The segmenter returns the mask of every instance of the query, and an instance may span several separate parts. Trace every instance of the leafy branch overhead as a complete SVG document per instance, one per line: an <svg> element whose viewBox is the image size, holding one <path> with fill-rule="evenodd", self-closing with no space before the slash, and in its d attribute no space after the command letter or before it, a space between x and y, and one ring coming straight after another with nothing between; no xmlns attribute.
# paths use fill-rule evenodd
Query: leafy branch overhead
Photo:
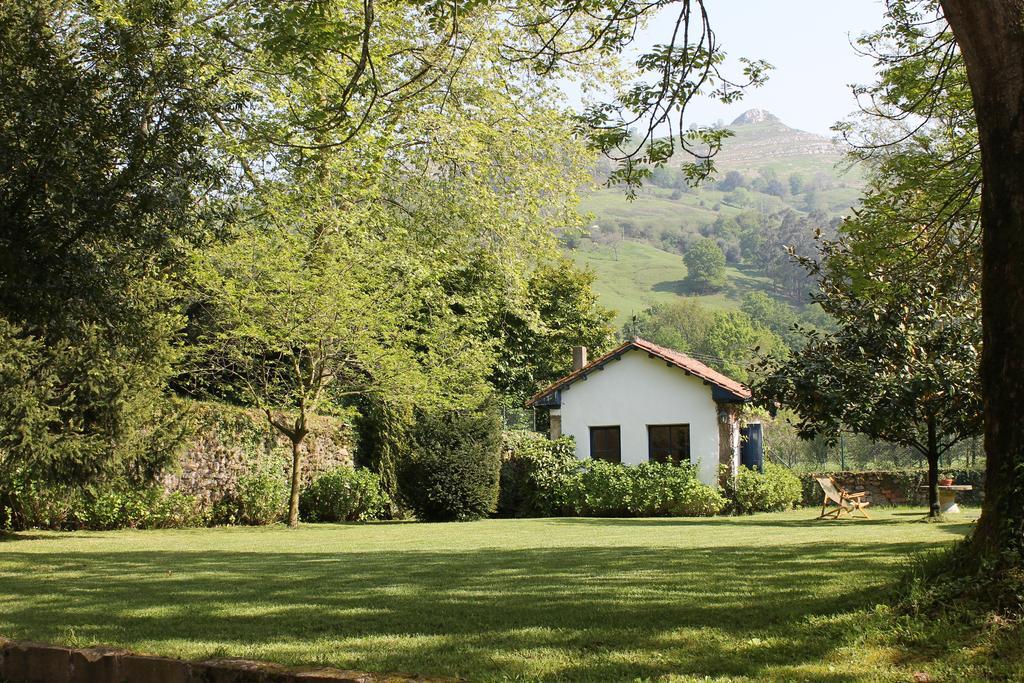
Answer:
<svg viewBox="0 0 1024 683"><path fill-rule="evenodd" d="M654 2L518 0L502 4L477 0L422 3L412 8L393 0L335 0L312 3L240 3L229 0L207 0L193 4L182 21L195 28L185 34L191 48L205 56L210 77L221 82L232 106L217 112L212 119L225 139L225 150L237 159L246 183L259 183L275 173L278 155L311 153L353 143L359 136L388 137L409 147L422 142L403 128L403 112L416 102L442 115L459 104L458 83L474 68L486 63L498 71L510 93L546 87L563 78L593 90L590 104L575 116L575 133L618 165L609 182L622 183L631 191L656 167L666 164L681 150L693 160L682 164L687 176L695 181L709 175L727 130L685 126L684 109L698 95L730 103L764 82L771 65L759 60L741 59L737 76L725 73L725 55L713 32L704 0L658 0ZM668 40L635 58L632 81L621 87L603 76L616 69L614 60L635 40L637 30L652 21L671 28Z"/></svg>

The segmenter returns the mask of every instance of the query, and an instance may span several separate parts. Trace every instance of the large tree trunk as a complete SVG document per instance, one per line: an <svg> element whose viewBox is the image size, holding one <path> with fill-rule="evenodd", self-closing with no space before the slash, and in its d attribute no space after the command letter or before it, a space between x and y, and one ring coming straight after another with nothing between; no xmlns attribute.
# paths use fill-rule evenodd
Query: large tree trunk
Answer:
<svg viewBox="0 0 1024 683"><path fill-rule="evenodd" d="M292 458L291 481L289 504L288 525L293 528L298 527L298 521L299 496L301 481L301 440L296 440L292 439Z"/></svg>
<svg viewBox="0 0 1024 683"><path fill-rule="evenodd" d="M1019 557L1024 536L1024 422L1017 413L1024 398L1024 2L1020 0L941 0L941 4L964 57L972 90L980 137L984 183L982 198L983 260L982 293L984 344L981 368L985 419L986 487L983 512L971 544L976 552L987 556L1010 549Z"/></svg>

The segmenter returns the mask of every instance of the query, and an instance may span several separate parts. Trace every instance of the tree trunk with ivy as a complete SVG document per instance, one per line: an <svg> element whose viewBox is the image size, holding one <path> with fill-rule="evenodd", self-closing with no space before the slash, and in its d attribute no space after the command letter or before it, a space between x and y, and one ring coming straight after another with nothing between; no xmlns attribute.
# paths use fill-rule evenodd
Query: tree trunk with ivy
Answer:
<svg viewBox="0 0 1024 683"><path fill-rule="evenodd" d="M298 515L299 503L299 497L301 481L301 440L296 440L292 439L292 461L288 520L288 525L293 528L298 526L299 519Z"/></svg>
<svg viewBox="0 0 1024 683"><path fill-rule="evenodd" d="M1024 395L1024 5L1018 0L942 0L941 4L965 60L978 124L984 181L982 196L983 263L982 275L982 301L984 340L981 368L985 422L986 490L983 512L971 544L976 556L1001 558L1005 561L1018 562L1024 545L1024 423L1019 415Z"/></svg>
<svg viewBox="0 0 1024 683"><path fill-rule="evenodd" d="M374 394L365 396L361 402L358 423L358 442L357 455L361 465L377 473L380 479L381 489L385 492L389 507L387 514L392 517L399 515L398 503L400 496L397 472L400 461L405 457L408 446L409 434L413 421L412 406L400 400L391 400Z"/></svg>
<svg viewBox="0 0 1024 683"><path fill-rule="evenodd" d="M306 413L303 402L301 411L291 426L281 418L275 418L273 412L268 409L263 409L271 427L287 437L291 443L292 454L288 516L288 525L293 528L297 527L299 522L299 499L301 483L301 447L308 433Z"/></svg>

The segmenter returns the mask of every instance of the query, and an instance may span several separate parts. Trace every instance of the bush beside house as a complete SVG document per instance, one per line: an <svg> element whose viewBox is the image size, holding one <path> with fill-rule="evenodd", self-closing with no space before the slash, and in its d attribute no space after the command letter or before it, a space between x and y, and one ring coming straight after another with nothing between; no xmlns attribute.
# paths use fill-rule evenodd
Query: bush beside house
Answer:
<svg viewBox="0 0 1024 683"><path fill-rule="evenodd" d="M580 467L580 461L576 458L574 440L567 436L552 441L542 434L529 431L510 431L503 434L502 455L497 515L501 517L551 517L566 514L568 507L567 483Z"/></svg>
<svg viewBox="0 0 1024 683"><path fill-rule="evenodd" d="M694 467L652 463L628 466L592 460L580 461L576 459L573 441L569 437L551 441L539 434L514 433L506 435L503 455L499 515L509 517L576 516L644 517L651 516L711 516L721 511L727 502L719 492L701 483Z"/></svg>
<svg viewBox="0 0 1024 683"><path fill-rule="evenodd" d="M727 501L718 491L700 482L695 466L660 463L646 463L630 466L599 461L585 461L569 487L569 509L578 516L628 517L683 516L712 516L722 511Z"/></svg>
<svg viewBox="0 0 1024 683"><path fill-rule="evenodd" d="M729 499L729 510L737 514L751 514L755 512L771 512L788 510L801 502L802 494L801 480L790 470L783 466L766 461L762 472L741 466L735 477L727 478L723 488L725 496Z"/></svg>

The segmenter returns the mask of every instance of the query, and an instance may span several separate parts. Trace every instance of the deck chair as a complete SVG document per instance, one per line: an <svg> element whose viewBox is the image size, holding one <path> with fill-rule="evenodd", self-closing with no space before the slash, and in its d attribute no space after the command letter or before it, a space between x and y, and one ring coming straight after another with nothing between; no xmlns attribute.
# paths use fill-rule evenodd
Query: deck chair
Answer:
<svg viewBox="0 0 1024 683"><path fill-rule="evenodd" d="M831 477L816 477L817 481L821 487L824 495L821 513L817 519L828 518L837 519L844 514L853 516L852 512L859 511L865 518L869 518L865 509L871 503L864 499L869 492L850 493L837 486ZM834 510L828 509L828 505L831 501L836 507Z"/></svg>

